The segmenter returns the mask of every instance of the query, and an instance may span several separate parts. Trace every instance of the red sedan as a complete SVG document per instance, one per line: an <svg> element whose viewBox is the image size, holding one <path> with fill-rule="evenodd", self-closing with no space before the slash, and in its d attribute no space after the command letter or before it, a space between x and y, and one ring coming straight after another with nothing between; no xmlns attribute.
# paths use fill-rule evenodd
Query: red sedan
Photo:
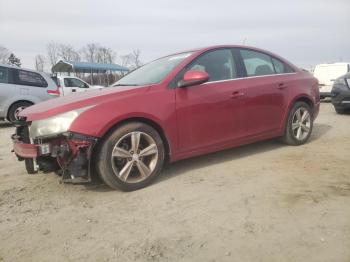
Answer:
<svg viewBox="0 0 350 262"><path fill-rule="evenodd" d="M125 76L109 88L58 98L29 107L19 114L20 119L17 123L16 133L12 137L14 144L14 150L19 160L24 160L28 173L57 171L66 182L90 181L92 172L96 171L105 183L112 188L124 190L135 190L149 185L159 174L165 161L171 162L261 140L281 137L289 145L303 145L310 137L314 121L319 111L319 93L317 80L309 73L301 70L278 55L255 48L243 46L216 46L203 49L188 51L167 56L145 65Z"/></svg>

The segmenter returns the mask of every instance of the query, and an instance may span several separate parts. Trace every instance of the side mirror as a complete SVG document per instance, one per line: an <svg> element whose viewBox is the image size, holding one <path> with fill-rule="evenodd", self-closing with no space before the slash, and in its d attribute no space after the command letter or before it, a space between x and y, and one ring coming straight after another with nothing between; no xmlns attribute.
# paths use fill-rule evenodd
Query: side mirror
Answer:
<svg viewBox="0 0 350 262"><path fill-rule="evenodd" d="M197 85L207 82L209 79L209 75L205 71L191 70L184 74L183 80L179 81L178 86L179 87L186 87L190 86Z"/></svg>

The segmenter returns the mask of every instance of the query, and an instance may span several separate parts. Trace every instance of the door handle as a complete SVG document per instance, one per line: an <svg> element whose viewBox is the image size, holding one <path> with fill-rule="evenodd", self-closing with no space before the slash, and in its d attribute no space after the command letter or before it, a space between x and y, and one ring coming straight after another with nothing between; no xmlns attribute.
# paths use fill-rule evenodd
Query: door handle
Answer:
<svg viewBox="0 0 350 262"><path fill-rule="evenodd" d="M232 98L230 99L238 98L245 95L244 93L239 91L236 91L232 93L230 97Z"/></svg>
<svg viewBox="0 0 350 262"><path fill-rule="evenodd" d="M288 86L283 83L279 83L277 88L281 90L286 89L284 88L288 88L286 87Z"/></svg>

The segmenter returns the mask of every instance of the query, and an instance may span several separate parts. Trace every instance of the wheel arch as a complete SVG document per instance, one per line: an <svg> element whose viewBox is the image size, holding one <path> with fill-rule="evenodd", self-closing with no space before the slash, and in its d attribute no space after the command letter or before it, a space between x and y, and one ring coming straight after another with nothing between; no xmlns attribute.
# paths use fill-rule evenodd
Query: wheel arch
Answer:
<svg viewBox="0 0 350 262"><path fill-rule="evenodd" d="M135 122L140 122L146 124L150 126L156 130L160 136L163 142L165 151L165 160L167 163L170 159L171 153L171 146L169 140L166 135L164 130L160 124L153 120L149 118L143 117L131 117L119 121L111 126L106 132L104 132L98 142L97 146L97 148L99 143L104 140L108 135L120 126L128 123Z"/></svg>
<svg viewBox="0 0 350 262"><path fill-rule="evenodd" d="M294 105L295 103L300 102L304 102L309 105L312 111L314 114L315 104L312 98L309 96L305 94L300 94L302 95L297 96L293 99L291 101L288 106L288 110L286 112L282 124L283 122L282 130L284 134L285 130L287 124L288 118L290 111Z"/></svg>
<svg viewBox="0 0 350 262"><path fill-rule="evenodd" d="M30 103L32 105L33 105L36 103L28 99L20 99L18 100L17 100L13 102L7 107L6 112L6 118L9 119L9 112L12 106L16 104L17 103L23 102Z"/></svg>
<svg viewBox="0 0 350 262"><path fill-rule="evenodd" d="M309 105L313 112L314 110L314 104L311 98L310 98L306 96L303 96L296 98L292 104L293 105L297 102L304 102Z"/></svg>

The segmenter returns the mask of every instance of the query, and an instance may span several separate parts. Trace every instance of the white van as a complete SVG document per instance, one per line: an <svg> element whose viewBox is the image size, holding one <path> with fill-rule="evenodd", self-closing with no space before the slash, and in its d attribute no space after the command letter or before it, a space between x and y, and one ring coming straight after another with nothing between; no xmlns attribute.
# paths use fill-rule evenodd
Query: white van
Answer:
<svg viewBox="0 0 350 262"><path fill-rule="evenodd" d="M102 86L94 86L90 85L81 79L73 76L52 76L51 78L55 81L58 86L59 87L61 96L62 96L68 95L73 93L84 92L93 89L98 89L105 88Z"/></svg>
<svg viewBox="0 0 350 262"><path fill-rule="evenodd" d="M319 81L320 95L321 98L329 97L331 96L331 92L334 80L339 77L349 72L350 70L350 65L349 63L339 62L340 63L336 63L320 64L316 65L313 74L318 80Z"/></svg>
<svg viewBox="0 0 350 262"><path fill-rule="evenodd" d="M9 120L11 122L18 120L17 116L19 112L25 108L37 103L53 98L58 97L60 94L58 87L47 74L33 70L25 69L10 65L0 64L0 120L5 119Z"/></svg>

